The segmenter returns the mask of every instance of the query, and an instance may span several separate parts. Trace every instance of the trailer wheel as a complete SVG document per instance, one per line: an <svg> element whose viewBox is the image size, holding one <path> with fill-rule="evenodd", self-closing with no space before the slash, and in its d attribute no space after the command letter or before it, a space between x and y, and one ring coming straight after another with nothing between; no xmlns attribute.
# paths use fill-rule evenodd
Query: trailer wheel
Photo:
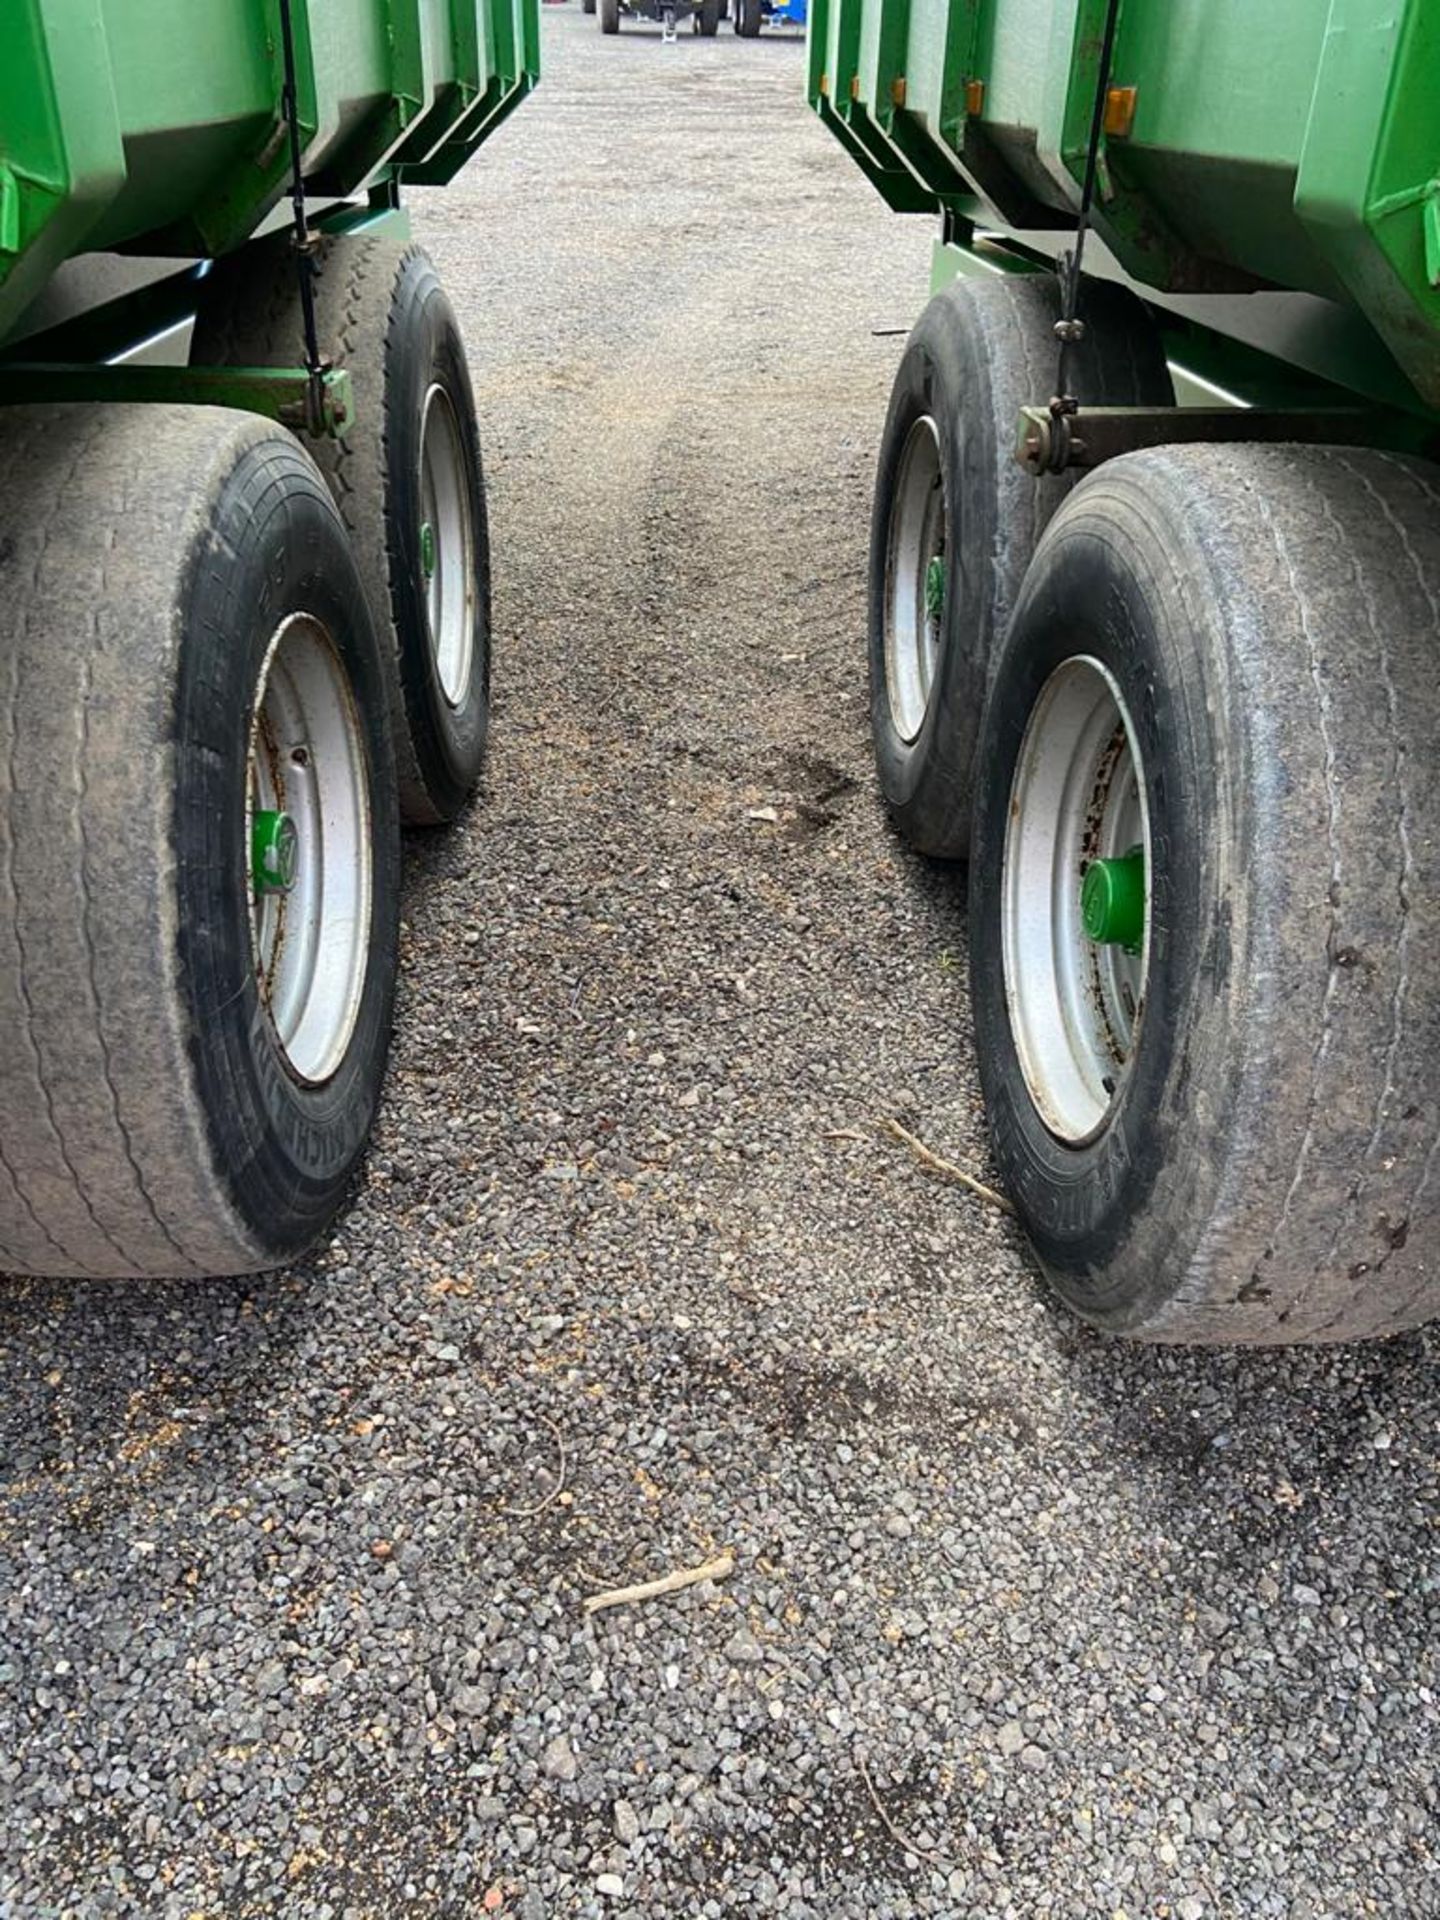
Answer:
<svg viewBox="0 0 1440 1920"><path fill-rule="evenodd" d="M490 664L489 542L480 446L463 342L435 269L422 249L358 234L323 240L316 257L316 306L322 349L351 375L357 417L342 438L312 445L351 535L387 661L402 818L411 825L453 820L479 777L487 738ZM276 235L220 263L208 281L191 352L196 364L287 365L296 363L303 334L289 236Z"/></svg>
<svg viewBox="0 0 1440 1920"><path fill-rule="evenodd" d="M762 0L733 0L734 10L735 32L742 37L756 37L760 34L762 19Z"/></svg>
<svg viewBox="0 0 1440 1920"><path fill-rule="evenodd" d="M619 0L598 0L598 6L600 29L603 34L611 35L619 33L620 19L620 9Z"/></svg>
<svg viewBox="0 0 1440 1920"><path fill-rule="evenodd" d="M326 483L291 435L256 418L216 410L147 406L100 409L23 408L6 417L0 504L0 924L0 1269L50 1274L142 1276L252 1271L293 1260L330 1222L364 1146L383 1077L397 961L398 835L383 669L362 584Z"/></svg>
<svg viewBox="0 0 1440 1920"><path fill-rule="evenodd" d="M1049 397L1056 375L1058 287L1051 275L956 281L929 302L911 334L895 378L878 461L870 546L868 644L872 737L881 791L898 832L918 852L962 858L968 852L979 716L996 650L1039 533L1074 481L1068 475L1031 480L1012 459L1019 408ZM1094 282L1085 294L1086 339L1075 355L1076 393L1091 404L1166 405L1174 400L1159 335L1142 305L1124 290Z"/></svg>
<svg viewBox="0 0 1440 1920"><path fill-rule="evenodd" d="M582 12L587 15L593 15L596 10L596 0L582 0Z"/></svg>
<svg viewBox="0 0 1440 1920"><path fill-rule="evenodd" d="M720 17L720 0L701 0L694 15L695 29L698 33L706 37L713 37L717 34Z"/></svg>
<svg viewBox="0 0 1440 1920"><path fill-rule="evenodd" d="M971 884L971 979L978 1054L997 1162L1042 1261L1065 1300L1100 1327L1143 1338L1210 1343L1334 1340L1390 1333L1440 1314L1440 793L1432 774L1440 741L1440 478L1434 469L1382 454L1325 449L1189 447L1119 458L1084 483L1050 522L1024 585L987 705Z"/></svg>

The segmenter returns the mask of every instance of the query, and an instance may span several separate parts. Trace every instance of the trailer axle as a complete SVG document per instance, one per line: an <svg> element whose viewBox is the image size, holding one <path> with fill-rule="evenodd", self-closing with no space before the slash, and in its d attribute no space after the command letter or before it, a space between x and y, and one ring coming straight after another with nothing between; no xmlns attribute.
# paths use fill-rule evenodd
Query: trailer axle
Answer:
<svg viewBox="0 0 1440 1920"><path fill-rule="evenodd" d="M1084 407L1072 414L1054 412L1048 407L1032 406L1021 409L1014 458L1033 476L1096 467L1120 454L1169 444L1266 442L1366 446L1433 456L1437 444L1434 429L1423 421L1376 409L1145 408Z"/></svg>
<svg viewBox="0 0 1440 1920"><path fill-rule="evenodd" d="M159 402L219 406L260 414L313 436L341 434L354 418L349 375L344 369L326 368L315 381L305 368L242 368L175 366L128 363L92 365L12 362L0 366L0 406L56 401L95 404L123 402Z"/></svg>

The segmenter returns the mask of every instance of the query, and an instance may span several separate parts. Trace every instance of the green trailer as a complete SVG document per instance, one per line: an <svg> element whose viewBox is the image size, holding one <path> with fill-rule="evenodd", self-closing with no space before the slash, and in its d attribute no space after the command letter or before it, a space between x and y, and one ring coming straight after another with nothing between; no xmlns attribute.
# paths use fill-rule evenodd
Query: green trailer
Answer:
<svg viewBox="0 0 1440 1920"><path fill-rule="evenodd" d="M1041 1262L1065 1300L1102 1329L1189 1343L1315 1341L1390 1334L1440 1314L1440 472L1431 462L1440 443L1440 4L1435 0L1049 0L812 0L808 88L814 108L893 208L938 218L932 297L907 339L880 446L870 553L869 704L879 783L897 830L923 854L968 861L969 987L994 1156Z"/></svg>
<svg viewBox="0 0 1440 1920"><path fill-rule="evenodd" d="M478 777L488 718L489 558L480 449L463 341L432 263L409 239L403 189L445 183L536 81L537 0L17 0L5 10L0 78L0 1271L124 1277L248 1271L292 1260L331 1221L367 1139L385 1067L397 953L400 821L448 822Z"/></svg>

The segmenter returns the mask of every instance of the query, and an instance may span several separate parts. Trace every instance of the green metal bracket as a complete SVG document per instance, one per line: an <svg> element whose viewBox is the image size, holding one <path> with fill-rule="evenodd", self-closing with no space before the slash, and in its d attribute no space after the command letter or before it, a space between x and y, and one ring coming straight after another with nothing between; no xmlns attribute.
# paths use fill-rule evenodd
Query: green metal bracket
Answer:
<svg viewBox="0 0 1440 1920"><path fill-rule="evenodd" d="M942 57L942 79L939 136L963 153L969 109L968 89L972 83L983 82L984 76L980 69L981 0L962 0L948 9Z"/></svg>
<svg viewBox="0 0 1440 1920"><path fill-rule="evenodd" d="M933 189L917 170L903 147L887 138L866 107L856 99L852 99L843 115L843 122L856 145L868 153L873 164L891 184L884 190L892 206L900 210L937 211L939 204Z"/></svg>
<svg viewBox="0 0 1440 1920"><path fill-rule="evenodd" d="M854 120L844 119L834 110L826 97L818 96L816 104L819 117L851 155L865 176L893 209L899 212L935 212L936 204L933 195L925 189L909 170L887 165L861 136Z"/></svg>
<svg viewBox="0 0 1440 1920"><path fill-rule="evenodd" d="M512 81L492 80L429 158L422 162L412 163L403 159L397 163L400 178L407 185L446 185L481 143L489 138L535 86L536 75L523 73Z"/></svg>
<svg viewBox="0 0 1440 1920"><path fill-rule="evenodd" d="M8 165L0 161L0 253L18 254L20 247L20 206L19 187L14 172Z"/></svg>
<svg viewBox="0 0 1440 1920"><path fill-rule="evenodd" d="M906 94L905 68L910 30L911 0L892 0L881 12L868 75L871 112L884 133L892 134L898 117L903 112Z"/></svg>
<svg viewBox="0 0 1440 1920"><path fill-rule="evenodd" d="M828 88L828 55L830 16L829 0L809 0L806 42L806 97L813 109L819 112L821 100Z"/></svg>
<svg viewBox="0 0 1440 1920"><path fill-rule="evenodd" d="M268 369L127 364L83 366L14 362L0 367L0 406L53 402L93 405L119 403L210 405L259 414L304 433L337 436L354 420L350 377L345 369L330 369L322 375L322 400L317 420L310 402L310 378L303 368Z"/></svg>
<svg viewBox="0 0 1440 1920"><path fill-rule="evenodd" d="M489 18L483 35L477 8L470 4L453 6L451 27L454 38L454 73L475 78L453 80L438 87L428 107L407 125L405 138L392 151L390 165L392 169L425 164L447 143L466 122L477 100L484 93L483 77L489 67Z"/></svg>
<svg viewBox="0 0 1440 1920"><path fill-rule="evenodd" d="M1440 181L1431 182L1423 213L1426 276L1431 286L1440 288Z"/></svg>
<svg viewBox="0 0 1440 1920"><path fill-rule="evenodd" d="M477 70L489 76L458 113L437 120L429 113L395 152L394 163L399 180L408 185L445 185L483 141L488 139L529 93L538 80L540 68L539 9L534 0L498 0L483 11L483 58Z"/></svg>
<svg viewBox="0 0 1440 1920"><path fill-rule="evenodd" d="M1015 273L1053 272L1053 265L1032 260L1005 246L994 242L977 240L966 246L953 241L936 240L932 252L930 291L932 295L941 291L959 277L988 278Z"/></svg>
<svg viewBox="0 0 1440 1920"><path fill-rule="evenodd" d="M373 195L367 203L342 205L317 216L311 223L317 230L332 235L362 233L385 236L400 244L412 238L412 225L408 209L400 204L377 204Z"/></svg>

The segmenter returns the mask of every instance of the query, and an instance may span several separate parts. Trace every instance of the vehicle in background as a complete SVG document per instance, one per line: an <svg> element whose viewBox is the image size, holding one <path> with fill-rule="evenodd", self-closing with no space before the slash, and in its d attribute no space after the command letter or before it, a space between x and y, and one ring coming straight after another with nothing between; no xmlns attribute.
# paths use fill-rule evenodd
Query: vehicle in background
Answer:
<svg viewBox="0 0 1440 1920"><path fill-rule="evenodd" d="M679 22L689 18L694 32L709 37L716 35L724 10L724 0L583 0L584 12L598 12L601 32L608 35L618 34L623 17L660 24L667 40L674 39Z"/></svg>
<svg viewBox="0 0 1440 1920"><path fill-rule="evenodd" d="M758 37L762 26L785 26L805 30L808 16L808 0L784 0L784 4L772 4L772 0L733 0L733 16L734 32L743 37Z"/></svg>

